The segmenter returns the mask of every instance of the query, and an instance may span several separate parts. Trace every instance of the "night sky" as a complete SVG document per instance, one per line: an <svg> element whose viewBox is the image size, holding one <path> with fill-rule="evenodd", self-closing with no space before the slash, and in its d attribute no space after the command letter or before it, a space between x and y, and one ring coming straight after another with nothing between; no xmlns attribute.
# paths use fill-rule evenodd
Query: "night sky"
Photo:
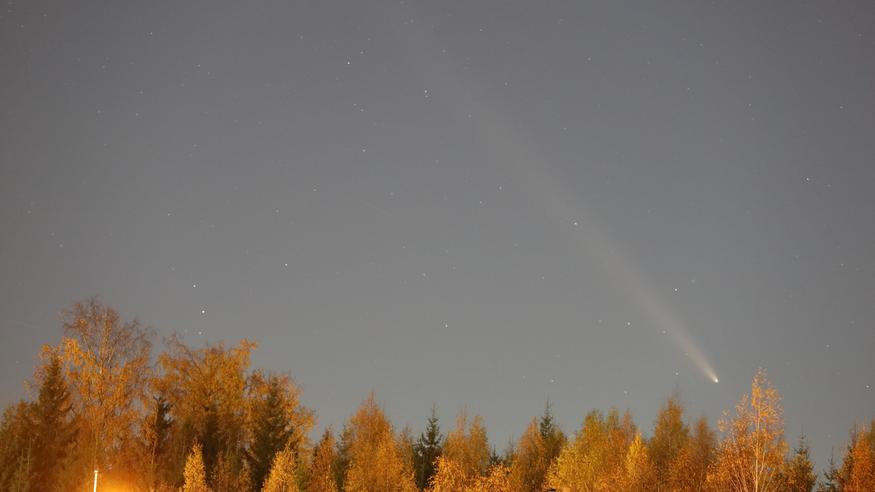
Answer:
<svg viewBox="0 0 875 492"><path fill-rule="evenodd" d="M446 429L463 406L484 416L493 443L499 450L550 402L564 430L574 432L590 408L627 407L648 433L658 406L677 388L692 418L705 414L713 422L740 397L761 365L784 397L787 439L807 433L820 468L834 447L840 457L850 426L875 414L875 44L874 2L536 2L114 1L6 1L0 18L0 404L22 397L40 345L60 340L59 310L92 295L167 335L177 330L189 343L250 338L259 342L254 366L289 371L304 388L303 402L318 411L320 425L340 426L372 388L396 425L421 429L434 402Z"/></svg>

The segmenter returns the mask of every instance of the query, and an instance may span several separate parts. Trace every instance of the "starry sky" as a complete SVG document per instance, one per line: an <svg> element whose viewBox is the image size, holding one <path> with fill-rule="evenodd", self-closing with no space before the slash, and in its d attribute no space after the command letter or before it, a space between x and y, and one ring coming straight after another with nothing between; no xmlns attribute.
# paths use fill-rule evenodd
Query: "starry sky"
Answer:
<svg viewBox="0 0 875 492"><path fill-rule="evenodd" d="M60 338L59 310L93 294L165 335L177 331L193 344L246 337L260 342L254 365L289 372L304 386L303 402L319 412L319 426L340 426L372 388L396 425L421 429L434 402L446 428L462 405L482 416L499 451L550 401L565 431L575 431L589 408L627 407L646 430L668 393L678 389L691 417L707 415L713 422L748 389L755 370L764 366L784 398L788 440L806 432L819 465L842 450L851 424L875 414L875 69L875 4L867 1L598 2L446 1L441 2L8 1L0 13L0 402L21 398L40 345Z"/></svg>

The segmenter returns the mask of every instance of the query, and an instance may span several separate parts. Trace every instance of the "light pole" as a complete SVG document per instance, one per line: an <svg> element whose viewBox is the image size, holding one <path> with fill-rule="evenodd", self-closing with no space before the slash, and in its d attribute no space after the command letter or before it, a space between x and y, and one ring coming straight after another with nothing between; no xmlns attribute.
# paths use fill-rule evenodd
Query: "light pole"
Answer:
<svg viewBox="0 0 875 492"><path fill-rule="evenodd" d="M98 471L95 467L94 474L94 479L93 488L93 492L97 492L97 485L98 475Z"/></svg>

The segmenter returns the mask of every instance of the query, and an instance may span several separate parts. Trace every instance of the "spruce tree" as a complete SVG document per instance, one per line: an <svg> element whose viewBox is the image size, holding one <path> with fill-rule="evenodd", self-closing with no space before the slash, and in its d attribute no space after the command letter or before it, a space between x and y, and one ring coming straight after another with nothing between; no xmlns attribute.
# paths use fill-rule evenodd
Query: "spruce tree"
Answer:
<svg viewBox="0 0 875 492"><path fill-rule="evenodd" d="M71 451L71 447L76 436L75 423L73 419L71 399L62 370L61 360L55 351L46 351L47 361L39 371L40 388L37 399L30 407L28 422L33 438L33 490L54 490L58 484L59 475Z"/></svg>
<svg viewBox="0 0 875 492"><path fill-rule="evenodd" d="M252 440L246 451L246 456L251 470L253 482L256 487L261 487L271 469L275 455L288 446L292 447L293 454L297 453L297 443L289 442L295 434L295 430L291 424L287 411L287 399L285 398L283 382L281 378L275 375L269 375L264 384L263 395L259 396L253 404Z"/></svg>
<svg viewBox="0 0 875 492"><path fill-rule="evenodd" d="M795 448L791 459L787 461L784 474L785 488L787 492L811 492L816 484L816 477L810 457L810 451L804 435L799 438L799 442Z"/></svg>
<svg viewBox="0 0 875 492"><path fill-rule="evenodd" d="M436 408L433 405L431 413L427 420L427 426L425 432L421 434L414 447L414 464L417 488L424 490L428 485L436 470L436 462L442 451L442 445L443 437L440 431L439 422L436 412Z"/></svg>
<svg viewBox="0 0 875 492"><path fill-rule="evenodd" d="M539 420L539 431L544 447L544 458L547 463L547 467L555 461L564 446L566 442L566 437L560 428L556 425L551 411L552 406L549 400L545 403L545 410L544 414Z"/></svg>

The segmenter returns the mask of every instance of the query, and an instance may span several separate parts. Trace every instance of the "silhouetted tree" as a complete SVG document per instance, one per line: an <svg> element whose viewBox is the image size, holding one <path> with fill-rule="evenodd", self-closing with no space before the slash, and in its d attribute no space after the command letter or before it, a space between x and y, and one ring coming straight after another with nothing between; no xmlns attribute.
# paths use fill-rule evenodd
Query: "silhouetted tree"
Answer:
<svg viewBox="0 0 875 492"><path fill-rule="evenodd" d="M414 446L414 469L417 487L422 491L426 488L435 472L437 458L441 456L443 436L440 431L439 422L435 406L433 406L430 415L427 420L426 430L419 437Z"/></svg>
<svg viewBox="0 0 875 492"><path fill-rule="evenodd" d="M76 423L73 416L71 399L62 370L61 360L56 349L46 346L43 350L44 363L38 370L37 379L40 385L36 401L28 408L28 424L32 438L31 444L33 461L32 488L37 491L53 490L59 487L61 470L71 453L71 448L77 433Z"/></svg>
<svg viewBox="0 0 875 492"><path fill-rule="evenodd" d="M785 465L785 470L783 474L784 482L784 490L787 492L812 492L816 483L816 477L810 457L810 451L804 435L802 435L790 458Z"/></svg>
<svg viewBox="0 0 875 492"><path fill-rule="evenodd" d="M288 449L297 461L299 448L304 442L313 422L312 412L305 408L299 403L300 389L288 376L272 374L266 376L257 371L250 377L248 392L249 414L249 442L245 449L245 455L249 464L253 484L260 489L272 465L276 454L282 450Z"/></svg>

